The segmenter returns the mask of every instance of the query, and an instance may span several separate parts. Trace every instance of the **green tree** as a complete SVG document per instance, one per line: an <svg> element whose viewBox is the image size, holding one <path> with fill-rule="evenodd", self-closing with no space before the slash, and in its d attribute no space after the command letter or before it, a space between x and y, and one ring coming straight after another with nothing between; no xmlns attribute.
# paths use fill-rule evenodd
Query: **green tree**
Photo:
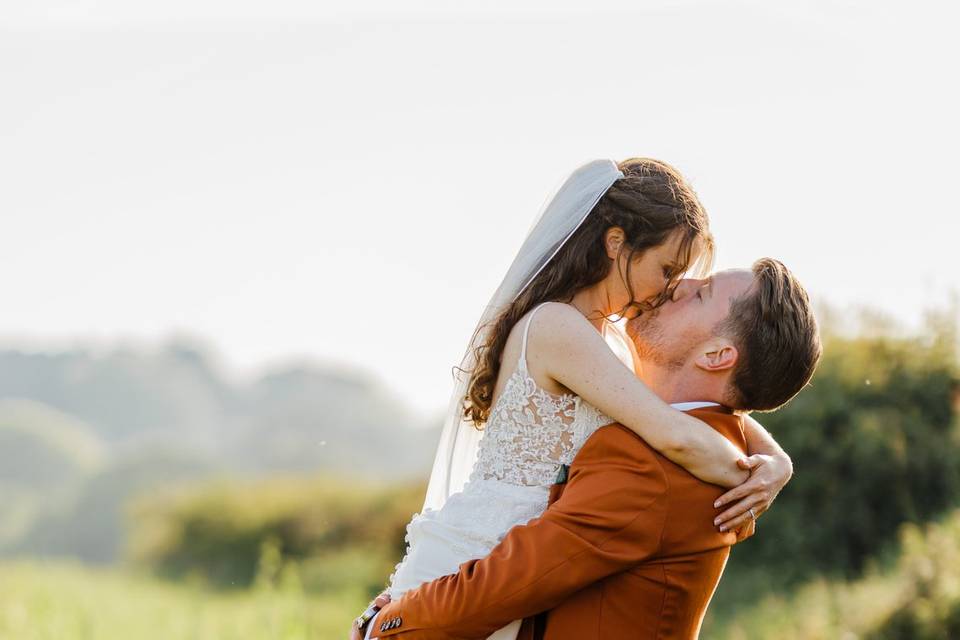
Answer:
<svg viewBox="0 0 960 640"><path fill-rule="evenodd" d="M903 337L867 332L858 337L826 335L824 358L810 386L783 410L760 417L794 460L795 474L769 513L759 521L758 534L736 549L731 573L760 570L790 584L819 573L859 576L868 560L894 541L899 527L906 522L925 522L960 502L960 422L958 418L958 376L955 319L934 316L923 336Z"/></svg>

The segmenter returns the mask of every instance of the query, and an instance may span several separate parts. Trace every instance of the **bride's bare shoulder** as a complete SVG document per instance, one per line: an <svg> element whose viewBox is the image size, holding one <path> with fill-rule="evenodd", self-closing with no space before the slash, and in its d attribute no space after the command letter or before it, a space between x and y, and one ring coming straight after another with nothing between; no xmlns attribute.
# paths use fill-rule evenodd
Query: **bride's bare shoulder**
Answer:
<svg viewBox="0 0 960 640"><path fill-rule="evenodd" d="M530 340L536 339L539 343L544 344L563 342L580 339L584 337L599 337L597 331L578 309L569 304L560 302L549 302L542 305L537 311L531 322L530 335Z"/></svg>

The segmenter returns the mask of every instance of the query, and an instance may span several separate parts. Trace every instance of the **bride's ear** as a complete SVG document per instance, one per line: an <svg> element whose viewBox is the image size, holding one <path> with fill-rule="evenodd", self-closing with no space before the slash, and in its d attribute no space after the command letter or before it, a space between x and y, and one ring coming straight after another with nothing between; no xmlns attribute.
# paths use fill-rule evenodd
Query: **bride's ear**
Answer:
<svg viewBox="0 0 960 640"><path fill-rule="evenodd" d="M612 260L616 260L622 249L625 239L625 232L621 227L615 226L607 229L604 236L605 247L608 257Z"/></svg>
<svg viewBox="0 0 960 640"><path fill-rule="evenodd" d="M727 344L721 345L713 345L699 355L695 361L696 366L706 371L713 372L718 372L730 369L737 363L739 355L737 349L733 345Z"/></svg>

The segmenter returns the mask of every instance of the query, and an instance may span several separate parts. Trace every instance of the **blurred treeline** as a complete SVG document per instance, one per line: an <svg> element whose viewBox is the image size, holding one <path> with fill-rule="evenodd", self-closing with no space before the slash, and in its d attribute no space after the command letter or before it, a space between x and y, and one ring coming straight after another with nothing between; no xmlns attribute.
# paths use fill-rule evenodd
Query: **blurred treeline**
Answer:
<svg viewBox="0 0 960 640"><path fill-rule="evenodd" d="M725 629L731 638L829 638L850 637L934 639L960 637L960 464L960 346L957 312L930 314L923 332L906 336L876 319L864 318L853 335L837 333L826 323L824 358L810 386L782 411L757 416L791 455L796 473L768 513L759 520L757 534L735 548L709 613L710 629ZM935 568L925 572L916 568L928 565ZM789 599L794 593L803 606Z"/></svg>
<svg viewBox="0 0 960 640"><path fill-rule="evenodd" d="M155 461L159 449L126 444L136 455L115 452L109 465L103 442L86 439L96 416L73 413L47 396L3 393L32 399L0 404L0 453L20 471L12 475L0 463L0 491L20 494L21 502L83 476L79 491L64 491L54 506L24 508L18 518L6 511L2 523L8 530L6 553L90 555L90 559L115 561L168 582L198 585L229 592L280 582L321 597L357 591L357 602L379 590L404 550L404 526L422 500L422 481L433 452L433 431L415 431L405 422L381 449L369 447L368 436L390 432L394 406L384 399L383 424L356 427L348 408L362 393L345 398L343 382L322 401L340 403L327 423L322 409L307 420L304 412L324 406L308 400L322 385L293 384L302 373L272 376L239 395L271 399L272 412L246 403L220 402L233 421L222 422L217 436L233 443L237 434L224 436L224 423L256 436L246 455L246 474L221 459L217 473L209 473L211 453L198 465ZM931 315L923 330L911 335L871 320L842 330L828 318L824 323L825 357L809 388L782 411L758 416L794 458L795 477L760 521L757 535L735 548L702 632L705 638L818 638L927 639L960 637L960 360L956 309ZM105 515L120 521L111 555L90 552L89 522ZM357 461L388 467L416 445L422 457L409 463L421 472L390 479L372 476ZM264 459L279 460L280 441L289 432L308 434L287 454L303 464L263 468L255 447L262 447ZM303 448L320 437L339 444L335 459L318 457L323 447ZM185 390L168 378L163 385L171 402ZM31 440L22 434L32 419L45 435ZM356 409L369 419L375 402ZM194 354L187 369L196 370L202 360ZM27 450L34 463L16 465ZM67 394L72 378L64 376L62 393ZM133 402L127 390L118 392L123 402ZM344 610L344 623L357 612Z"/></svg>
<svg viewBox="0 0 960 640"><path fill-rule="evenodd" d="M220 374L212 351L200 342L179 338L156 350L121 348L107 353L81 350L51 354L3 350L0 354L0 555L70 556L94 563L116 563L129 536L122 508L135 496L215 478L268 478L276 474L345 474L373 481L419 482L431 462L437 435L406 410L403 403L369 375L301 363L274 369L249 382L235 383Z"/></svg>
<svg viewBox="0 0 960 640"><path fill-rule="evenodd" d="M307 591L323 593L360 588L367 594L377 593L405 550L405 525L422 503L425 484L407 483L386 487L331 476L305 477L290 476L250 482L221 481L195 488L144 496L130 504L127 511L134 525L125 559L164 578L185 579L221 588L249 587L257 581L277 581L284 573Z"/></svg>

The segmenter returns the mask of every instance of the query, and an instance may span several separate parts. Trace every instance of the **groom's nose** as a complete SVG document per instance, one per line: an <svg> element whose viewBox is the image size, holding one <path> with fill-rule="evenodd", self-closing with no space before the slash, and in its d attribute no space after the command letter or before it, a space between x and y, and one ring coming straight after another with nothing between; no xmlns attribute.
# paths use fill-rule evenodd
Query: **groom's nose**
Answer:
<svg viewBox="0 0 960 640"><path fill-rule="evenodd" d="M671 301L676 302L692 295L702 286L705 281L697 279L686 278L679 281L676 287L675 287Z"/></svg>

